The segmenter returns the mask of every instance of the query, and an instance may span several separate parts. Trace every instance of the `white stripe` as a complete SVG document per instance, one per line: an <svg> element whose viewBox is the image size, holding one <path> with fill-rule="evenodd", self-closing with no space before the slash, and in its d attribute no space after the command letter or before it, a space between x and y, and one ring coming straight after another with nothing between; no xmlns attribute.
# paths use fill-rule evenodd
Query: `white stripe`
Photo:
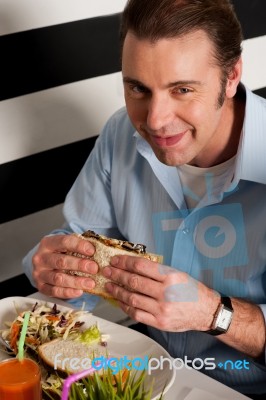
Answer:
<svg viewBox="0 0 266 400"><path fill-rule="evenodd" d="M261 88L266 87L266 35L263 36L247 40L243 42L243 77L242 82L246 84L251 90L255 90Z"/></svg>
<svg viewBox="0 0 266 400"><path fill-rule="evenodd" d="M22 273L21 260L31 248L38 243L39 239L56 227L60 226L63 222L62 211L62 204L54 207L8 222L0 225L1 248L0 255L1 268L0 271L0 282Z"/></svg>
<svg viewBox="0 0 266 400"><path fill-rule="evenodd" d="M121 12L126 4L126 0L0 0L1 15L0 34L3 35L21 31L27 30L79 20L93 17Z"/></svg>
<svg viewBox="0 0 266 400"><path fill-rule="evenodd" d="M107 75L70 84L0 102L0 164L66 144L97 135L100 131L108 118L115 111L124 105L123 86L120 72L113 74Z"/></svg>

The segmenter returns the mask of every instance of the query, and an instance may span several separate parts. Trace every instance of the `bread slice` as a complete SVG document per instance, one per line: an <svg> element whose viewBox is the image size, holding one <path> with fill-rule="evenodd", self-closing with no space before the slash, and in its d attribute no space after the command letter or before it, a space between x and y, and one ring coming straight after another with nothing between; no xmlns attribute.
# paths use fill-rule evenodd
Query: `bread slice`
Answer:
<svg viewBox="0 0 266 400"><path fill-rule="evenodd" d="M87 231L82 234L74 234L83 239L89 241L95 246L95 253L91 258L78 253L67 253L74 256L91 259L97 263L99 267L99 272L95 275L78 271L71 271L65 270L64 273L79 276L89 277L95 280L95 286L92 290L88 290L87 292L109 299L114 299L105 289L105 285L107 282L111 282L111 279L107 278L102 275L102 269L110 264L110 259L116 255L130 255L145 258L155 262L162 262L162 257L155 254L146 252L146 246L141 244L134 244L126 241L110 238L103 235L100 235L92 231Z"/></svg>
<svg viewBox="0 0 266 400"><path fill-rule="evenodd" d="M108 367L112 369L112 384L116 387L118 382L125 384L129 376L130 370L128 366L124 367L116 361L120 355L114 354L111 356L102 341L89 344L78 340L58 338L40 345L38 351L39 359L45 370L53 376L54 373L64 379L66 377L70 374L75 374L82 371L87 370L91 367L96 367L97 374L100 378L104 377L105 371ZM51 398L54 398L55 394L54 389L42 382L45 387L45 392L51 394Z"/></svg>
<svg viewBox="0 0 266 400"><path fill-rule="evenodd" d="M88 344L77 340L58 338L45 343L38 347L38 354L43 363L53 369L67 374L70 373L76 373L89 368L92 366L92 360L97 357L106 356L106 348L102 346L98 343L94 344Z"/></svg>

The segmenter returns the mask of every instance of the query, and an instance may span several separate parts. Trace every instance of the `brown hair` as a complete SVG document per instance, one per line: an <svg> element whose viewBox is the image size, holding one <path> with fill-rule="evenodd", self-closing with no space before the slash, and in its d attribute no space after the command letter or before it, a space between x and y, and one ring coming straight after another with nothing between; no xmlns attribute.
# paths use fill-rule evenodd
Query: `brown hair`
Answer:
<svg viewBox="0 0 266 400"><path fill-rule="evenodd" d="M172 38L184 35L197 30L203 30L208 36L213 43L215 48L214 59L227 75L240 57L242 50L241 45L243 38L241 26L237 18L230 0L128 0L122 16L120 36L122 47L128 30L141 39L147 39L154 42L162 38Z"/></svg>

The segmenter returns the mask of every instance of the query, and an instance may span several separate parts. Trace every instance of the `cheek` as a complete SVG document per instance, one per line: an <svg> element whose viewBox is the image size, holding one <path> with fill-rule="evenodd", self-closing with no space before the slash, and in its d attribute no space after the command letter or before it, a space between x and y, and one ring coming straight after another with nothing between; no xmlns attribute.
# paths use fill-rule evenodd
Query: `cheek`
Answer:
<svg viewBox="0 0 266 400"><path fill-rule="evenodd" d="M145 105L143 104L139 104L142 102L137 102L133 101L130 99L126 99L126 106L128 114L130 119L134 125L139 122L143 123L146 119L146 114Z"/></svg>
<svg viewBox="0 0 266 400"><path fill-rule="evenodd" d="M204 127L212 124L214 119L216 118L215 113L216 115L213 105L211 106L206 104L202 104L199 102L196 103L192 104L191 103L189 107L187 107L186 114L184 115L184 119L197 129L201 130L201 127Z"/></svg>
<svg viewBox="0 0 266 400"><path fill-rule="evenodd" d="M176 110L175 115L175 121L177 125L181 123L183 124L192 130L198 130L202 124L202 121L204 117L205 113L197 107L194 107L188 106L184 108L182 106L182 111L180 108Z"/></svg>
<svg viewBox="0 0 266 400"><path fill-rule="evenodd" d="M199 122L206 118L207 114L208 107L204 106L206 105L199 102L194 102L190 104L186 111L188 118L190 118L192 121Z"/></svg>

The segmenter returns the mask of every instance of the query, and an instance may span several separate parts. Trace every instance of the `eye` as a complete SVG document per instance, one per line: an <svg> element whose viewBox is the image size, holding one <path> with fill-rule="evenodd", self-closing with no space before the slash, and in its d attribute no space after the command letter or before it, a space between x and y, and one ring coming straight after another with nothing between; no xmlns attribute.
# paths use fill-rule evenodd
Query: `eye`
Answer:
<svg viewBox="0 0 266 400"><path fill-rule="evenodd" d="M181 87L179 88L175 88L174 92L182 94L187 94L191 92L191 89L185 87Z"/></svg>
<svg viewBox="0 0 266 400"><path fill-rule="evenodd" d="M126 88L128 96L129 96L133 99L141 99L146 98L146 97L150 92L148 88L143 85L136 83L133 82L131 83L126 84Z"/></svg>
<svg viewBox="0 0 266 400"><path fill-rule="evenodd" d="M143 87L145 86L139 85L130 85L130 88L132 92L137 93L146 93L148 92L147 88Z"/></svg>

